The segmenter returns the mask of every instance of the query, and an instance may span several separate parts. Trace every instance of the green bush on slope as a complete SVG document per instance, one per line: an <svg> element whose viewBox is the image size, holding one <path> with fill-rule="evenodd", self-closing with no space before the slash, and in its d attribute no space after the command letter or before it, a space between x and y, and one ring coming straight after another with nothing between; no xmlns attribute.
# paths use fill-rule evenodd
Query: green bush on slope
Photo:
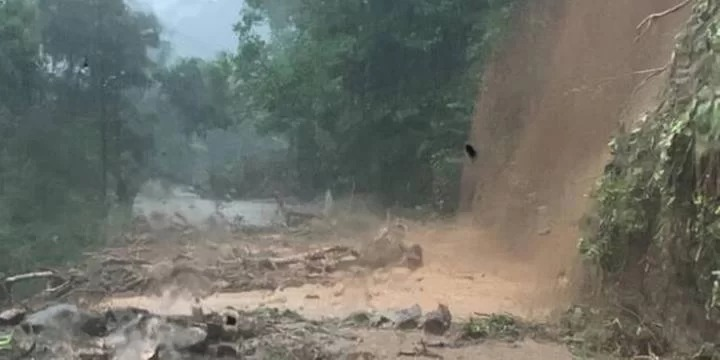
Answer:
<svg viewBox="0 0 720 360"><path fill-rule="evenodd" d="M661 104L638 128L630 132L623 132L610 143L614 158L607 167L595 193L596 210L585 219L585 235L580 244L580 251L598 264L605 275L616 275L628 271L633 264L644 263L644 274L655 274L709 308L714 308L712 271L720 268L720 0L698 0L693 3L693 16L678 39L670 69L670 79Z"/></svg>

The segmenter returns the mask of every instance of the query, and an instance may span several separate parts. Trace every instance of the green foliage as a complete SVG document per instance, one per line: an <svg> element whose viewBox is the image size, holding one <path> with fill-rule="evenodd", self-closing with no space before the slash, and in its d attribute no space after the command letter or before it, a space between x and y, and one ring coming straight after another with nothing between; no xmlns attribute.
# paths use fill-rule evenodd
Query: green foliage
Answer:
<svg viewBox="0 0 720 360"><path fill-rule="evenodd" d="M506 314L490 314L471 318L468 322L463 325L463 336L470 339L482 339L487 338L511 341L517 340L521 336L520 326L514 317Z"/></svg>
<svg viewBox="0 0 720 360"><path fill-rule="evenodd" d="M720 100L717 96L720 80L717 76L720 60L716 29L720 23L720 10L716 1L704 0L696 3L692 20L676 47L670 86L662 106L632 133L619 136L613 143L614 160L606 170L596 194L597 211L588 218L585 236L580 244L581 252L597 261L603 270L612 274L628 269L628 265L636 263L647 256L653 259L645 273L658 273L667 281L686 289L711 306L712 271L720 269L720 135ZM686 71L690 67L696 70Z"/></svg>
<svg viewBox="0 0 720 360"><path fill-rule="evenodd" d="M396 1L392 2L351 0L323 2L293 1L283 9L263 1L251 2L237 28L240 43L235 60L237 77L241 85L237 90L237 98L248 99L248 107L261 117L257 128L263 133L285 134L290 142L301 190L312 192L328 187L347 188L353 183L355 190L380 193L387 202L416 205L432 201L435 180L449 173L439 168L438 155L458 157L468 129L480 72L479 68L508 13L512 1ZM262 23L269 23L273 31L270 41L263 40L254 30Z"/></svg>
<svg viewBox="0 0 720 360"><path fill-rule="evenodd" d="M623 270L631 244L640 243L654 235L653 225L657 214L656 199L659 194L658 184L653 176L657 153L652 151L634 151L638 149L646 149L654 145L648 142L655 138L651 136L645 137L640 131L627 134L622 134L616 137L611 144L611 149L614 159L606 168L601 185L594 195L598 205L595 216L586 218L585 229L591 236L580 241L580 252L596 261L607 271L613 272ZM656 132L657 128L646 130Z"/></svg>
<svg viewBox="0 0 720 360"><path fill-rule="evenodd" d="M183 130L187 135L205 132L209 129L218 128L226 128L234 122L230 114L231 108L230 86L229 82L231 71L224 56L213 62L205 62L199 59L183 59L178 63L160 72L157 77L171 105L178 110Z"/></svg>
<svg viewBox="0 0 720 360"><path fill-rule="evenodd" d="M37 265L62 262L82 253L82 249L103 240L104 216L110 199L105 200L109 188L123 206L133 197L144 175L143 169L150 146L147 140L147 127L128 97L128 92L142 89L150 84L149 70L154 66L148 55L148 49L157 46L159 29L154 17L130 10L122 0L103 1L85 0L50 1L7 0L0 4L0 271L22 271Z"/></svg>
<svg viewBox="0 0 720 360"><path fill-rule="evenodd" d="M8 0L0 2L0 271L20 271L37 265L67 261L86 247L103 242L113 213L126 214L141 184L152 176L197 186L216 196L264 196L272 188L309 195L326 189L378 193L387 204L418 205L433 202L440 209L453 209L460 170L461 145L465 139L482 65L507 18L512 1L332 1L323 3L295 0L281 4L262 0L251 0L236 27L240 45L235 54L221 54L214 60L184 59L165 67L160 27L154 16L133 10L122 0ZM260 25L269 25L273 33L267 40L256 31Z"/></svg>

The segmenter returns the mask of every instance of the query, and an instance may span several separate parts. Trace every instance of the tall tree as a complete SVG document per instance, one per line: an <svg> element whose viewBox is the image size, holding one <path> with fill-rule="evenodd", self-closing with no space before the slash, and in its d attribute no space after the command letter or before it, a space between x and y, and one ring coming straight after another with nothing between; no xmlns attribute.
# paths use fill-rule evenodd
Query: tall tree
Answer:
<svg viewBox="0 0 720 360"><path fill-rule="evenodd" d="M476 65L480 64L494 32L488 19L503 17L511 1L430 1L334 0L321 2L299 1L291 3L294 10L291 15L259 0L250 2L243 18L236 27L240 42L236 61L238 73L244 84L239 97L253 99L252 105L266 113L260 129L267 132L286 133L291 140L301 184L307 190L317 190L351 179L360 190L380 192L389 203L399 202L410 205L426 202L432 197L437 155L447 156L449 149L460 149L468 128L479 71ZM273 36L268 44L257 33L259 25L272 24Z"/></svg>
<svg viewBox="0 0 720 360"><path fill-rule="evenodd" d="M40 0L34 1L8 0L0 3L0 270L28 267L30 258L35 262L60 261L88 244L102 238L100 228L106 203L103 198L110 181L114 181L116 198L124 203L131 199L149 147L147 128L129 94L140 91L150 83L150 74L154 66L148 55L148 48L157 45L159 27L152 16L131 11L121 0Z"/></svg>
<svg viewBox="0 0 720 360"><path fill-rule="evenodd" d="M122 154L130 150L125 147L125 140L134 135L123 117L131 113L121 111L126 108L124 94L129 89L149 86L153 64L148 54L149 49L159 47L159 25L154 16L133 11L123 0L40 0L39 5L43 18L42 31L46 51L55 69L63 80L60 84L68 112L78 108L79 102L84 104L80 108L86 111L83 115L94 118L97 126L100 169L99 194L104 203L109 184L108 176L112 174L116 189L115 194L122 202L130 201L131 193L127 188L127 168L121 160Z"/></svg>

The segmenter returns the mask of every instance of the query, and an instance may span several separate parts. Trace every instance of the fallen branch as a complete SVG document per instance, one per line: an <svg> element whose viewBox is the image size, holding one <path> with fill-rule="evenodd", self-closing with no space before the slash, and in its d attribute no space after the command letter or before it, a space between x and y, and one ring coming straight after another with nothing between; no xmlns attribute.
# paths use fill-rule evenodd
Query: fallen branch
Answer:
<svg viewBox="0 0 720 360"><path fill-rule="evenodd" d="M631 94L633 95L648 82L653 78L661 74L667 70L674 63L675 57L675 52L673 52L669 61L664 65L659 67L638 71L634 73L639 74L648 74L633 90Z"/></svg>
<svg viewBox="0 0 720 360"><path fill-rule="evenodd" d="M279 258L273 258L267 259L275 266L282 266L300 262L316 260L320 260L326 257L327 254L334 253L355 253L355 251L347 247L343 246L333 246L324 248L323 248Z"/></svg>
<svg viewBox="0 0 720 360"><path fill-rule="evenodd" d="M39 271L38 272L34 272L16 275L8 277L2 280L7 284L11 285L17 282L25 280L35 279L42 278L59 278L54 271Z"/></svg>
<svg viewBox="0 0 720 360"><path fill-rule="evenodd" d="M57 274L55 271L47 270L43 270L6 277L0 280L0 298L5 297L11 303L13 302L12 289L13 285L19 282L37 279L47 279L46 289L42 293L43 296L52 295L70 288L70 281Z"/></svg>
<svg viewBox="0 0 720 360"><path fill-rule="evenodd" d="M692 0L683 0L682 2L666 10L659 12L653 13L649 15L640 22L636 27L636 31L639 31L634 40L636 42L649 30L653 22L657 19L668 15L678 11L690 4Z"/></svg>

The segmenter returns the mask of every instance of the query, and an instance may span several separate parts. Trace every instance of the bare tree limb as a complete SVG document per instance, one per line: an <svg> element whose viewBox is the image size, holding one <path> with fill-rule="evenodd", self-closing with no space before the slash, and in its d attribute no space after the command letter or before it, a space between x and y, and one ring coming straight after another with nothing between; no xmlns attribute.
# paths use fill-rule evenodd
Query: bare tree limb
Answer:
<svg viewBox="0 0 720 360"><path fill-rule="evenodd" d="M6 296L8 301L11 303L13 302L12 289L13 285L19 282L36 279L47 279L46 289L42 293L46 295L51 295L69 289L70 285L70 281L57 274L55 271L49 270L44 270L42 271L38 271L14 275L0 279L0 293L4 296Z"/></svg>
<svg viewBox="0 0 720 360"><path fill-rule="evenodd" d="M57 274L52 271L40 271L36 272L33 272L6 277L3 281L7 284L13 284L20 281L35 279L40 278L58 278Z"/></svg>
<svg viewBox="0 0 720 360"><path fill-rule="evenodd" d="M633 95L648 82L653 78L661 74L671 67L674 62L675 58L675 52L673 52L669 61L663 66L650 69L642 70L634 73L639 74L647 74L647 76L633 89L632 94Z"/></svg>
<svg viewBox="0 0 720 360"><path fill-rule="evenodd" d="M660 12L653 13L644 18L636 27L636 29L638 32L634 40L636 42L649 30L653 22L659 18L663 17L678 11L690 4L692 0L684 0L676 5L670 8Z"/></svg>
<svg viewBox="0 0 720 360"><path fill-rule="evenodd" d="M332 253L349 253L351 254L355 251L345 246L330 246L332 247L327 247L309 251L303 253L295 254L290 256L278 258L272 258L268 259L273 265L278 266L282 266L286 265L305 261L318 260L325 257L325 255Z"/></svg>

